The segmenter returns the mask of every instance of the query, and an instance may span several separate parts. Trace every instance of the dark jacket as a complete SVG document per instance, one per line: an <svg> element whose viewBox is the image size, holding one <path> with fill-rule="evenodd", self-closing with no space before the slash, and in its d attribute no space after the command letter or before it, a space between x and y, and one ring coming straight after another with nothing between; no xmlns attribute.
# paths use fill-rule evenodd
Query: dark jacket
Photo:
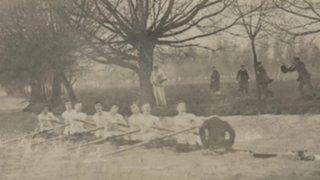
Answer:
<svg viewBox="0 0 320 180"><path fill-rule="evenodd" d="M234 142L236 135L234 130L230 125L230 124L224 121L217 117L214 117L210 119L205 121L202 125L199 131L200 136L202 142L206 148L214 149L217 148L231 148L234 143ZM226 139L226 133L230 134L228 139Z"/></svg>
<svg viewBox="0 0 320 180"><path fill-rule="evenodd" d="M210 81L210 88L214 90L218 90L217 91L220 89L220 74L217 70L213 70L211 74Z"/></svg>
<svg viewBox="0 0 320 180"><path fill-rule="evenodd" d="M257 69L257 80L258 84L268 84L272 81L271 80L268 75L264 67L263 66L259 66Z"/></svg>
<svg viewBox="0 0 320 180"><path fill-rule="evenodd" d="M306 68L304 63L300 61L301 62L296 62L291 65L288 69L288 71L297 71L298 75L298 77L297 81L303 81L307 79L310 79L311 77L311 75Z"/></svg>
<svg viewBox="0 0 320 180"><path fill-rule="evenodd" d="M249 75L246 69L243 69L245 70L240 69L237 74L237 78L236 78L240 83L244 82L248 82L249 78Z"/></svg>

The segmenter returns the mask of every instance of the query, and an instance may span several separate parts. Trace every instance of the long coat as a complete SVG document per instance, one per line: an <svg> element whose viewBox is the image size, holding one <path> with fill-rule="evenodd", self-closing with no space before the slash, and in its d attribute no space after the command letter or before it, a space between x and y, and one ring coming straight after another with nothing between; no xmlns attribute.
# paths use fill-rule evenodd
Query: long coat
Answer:
<svg viewBox="0 0 320 180"><path fill-rule="evenodd" d="M248 82L249 78L249 75L246 69L242 70L243 69L240 69L237 74L237 80L241 83L243 83Z"/></svg>
<svg viewBox="0 0 320 180"><path fill-rule="evenodd" d="M217 70L213 70L211 74L210 81L210 89L211 89L216 92L217 91L221 90L220 89L220 74Z"/></svg>
<svg viewBox="0 0 320 180"><path fill-rule="evenodd" d="M306 81L310 80L311 76L311 75L306 68L304 63L300 61L301 62L294 63L290 66L288 70L291 71L297 71L298 75L298 77L297 81L302 81L306 82Z"/></svg>
<svg viewBox="0 0 320 180"><path fill-rule="evenodd" d="M271 77L270 79L264 67L262 66L261 66L257 68L257 80L258 84L262 85L263 84L269 84L271 80Z"/></svg>

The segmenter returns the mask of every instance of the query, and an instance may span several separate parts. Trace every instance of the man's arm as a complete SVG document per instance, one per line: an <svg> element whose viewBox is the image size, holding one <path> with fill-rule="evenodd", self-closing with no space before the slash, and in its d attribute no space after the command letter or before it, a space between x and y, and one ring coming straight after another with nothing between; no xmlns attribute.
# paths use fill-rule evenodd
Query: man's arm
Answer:
<svg viewBox="0 0 320 180"><path fill-rule="evenodd" d="M161 79L159 83L160 84L161 84L166 81L167 81L167 78L163 78L165 79Z"/></svg>
<svg viewBox="0 0 320 180"><path fill-rule="evenodd" d="M150 81L152 85L156 85L156 82L154 82L154 76L153 71L150 76Z"/></svg>
<svg viewBox="0 0 320 180"><path fill-rule="evenodd" d="M239 81L240 77L240 69L237 73L236 80Z"/></svg>
<svg viewBox="0 0 320 180"><path fill-rule="evenodd" d="M60 121L60 119L56 116L53 114L51 114L53 120Z"/></svg>
<svg viewBox="0 0 320 180"><path fill-rule="evenodd" d="M167 81L167 78L163 71L159 72L161 73L160 75L161 77L161 81L160 79L158 83L161 84L166 81Z"/></svg>
<svg viewBox="0 0 320 180"><path fill-rule="evenodd" d="M296 70L296 66L297 65L293 64L286 69L290 72L292 72Z"/></svg>
<svg viewBox="0 0 320 180"><path fill-rule="evenodd" d="M245 70L245 74L247 78L248 81L250 79L249 74L247 71L248 70Z"/></svg>
<svg viewBox="0 0 320 180"><path fill-rule="evenodd" d="M120 114L119 115L119 123L124 125L128 126L129 124L128 120L125 118Z"/></svg>

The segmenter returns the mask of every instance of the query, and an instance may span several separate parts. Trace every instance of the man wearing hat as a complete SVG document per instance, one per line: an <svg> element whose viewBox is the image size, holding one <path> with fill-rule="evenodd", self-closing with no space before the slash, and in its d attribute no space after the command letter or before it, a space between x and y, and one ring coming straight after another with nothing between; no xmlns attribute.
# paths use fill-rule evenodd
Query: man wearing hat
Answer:
<svg viewBox="0 0 320 180"><path fill-rule="evenodd" d="M237 74L237 78L236 78L239 84L239 91L243 94L241 95L246 95L248 94L249 80L249 75L245 67L245 65L241 65L241 67Z"/></svg>
<svg viewBox="0 0 320 180"><path fill-rule="evenodd" d="M299 82L298 87L299 93L300 91L301 96L305 96L305 93L303 89L306 85L308 89L308 94L311 95L313 94L313 86L311 82L311 75L306 68L304 63L301 61L299 57L295 57L294 56L293 61L292 65L286 70L290 72L297 71L298 75L298 77L297 81Z"/></svg>
<svg viewBox="0 0 320 180"><path fill-rule="evenodd" d="M210 78L210 88L213 92L214 94L218 96L221 95L220 86L220 74L218 70L217 70L215 66L212 66L212 72Z"/></svg>
<svg viewBox="0 0 320 180"><path fill-rule="evenodd" d="M162 106L160 105L165 105L167 104L165 94L164 87L164 83L167 79L167 78L163 72L162 69L161 71L157 65L155 65L151 74L150 80L153 86L153 90L155 98L157 105Z"/></svg>

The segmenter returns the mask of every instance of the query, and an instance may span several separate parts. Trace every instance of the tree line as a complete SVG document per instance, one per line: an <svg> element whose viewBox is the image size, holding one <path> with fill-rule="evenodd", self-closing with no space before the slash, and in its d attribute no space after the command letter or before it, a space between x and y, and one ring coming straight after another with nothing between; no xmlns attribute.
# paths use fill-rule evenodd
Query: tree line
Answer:
<svg viewBox="0 0 320 180"><path fill-rule="evenodd" d="M152 88L149 79L155 59L159 56L164 56L167 50L185 49L190 50L194 48L210 51L216 51L210 47L205 47L199 42L204 39L209 39L222 33L246 39L251 48L252 68L256 69L259 58L268 60L258 46L268 37L279 43L292 44L297 37L316 34L320 31L320 14L319 9L320 3L308 0L274 0L270 1L258 0L251 1L239 0L187 0L183 1L171 0L0 0L0 84L10 93L16 93L28 95L31 103L39 103L48 102L53 105L61 102L63 88L67 93L69 98L75 102L77 98L72 86L76 76L93 62L97 62L106 65L113 65L128 69L135 73L139 79L141 92L140 97L141 101L153 102ZM188 56L192 57L192 51ZM260 93L257 87L258 97Z"/></svg>

